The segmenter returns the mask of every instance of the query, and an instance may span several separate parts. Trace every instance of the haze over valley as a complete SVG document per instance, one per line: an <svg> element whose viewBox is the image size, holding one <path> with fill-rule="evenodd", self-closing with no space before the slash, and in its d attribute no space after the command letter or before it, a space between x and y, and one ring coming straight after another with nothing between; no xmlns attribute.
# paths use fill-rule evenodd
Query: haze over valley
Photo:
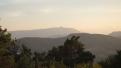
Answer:
<svg viewBox="0 0 121 68"><path fill-rule="evenodd" d="M39 30L24 31L20 31L10 32L17 37L15 38L18 38L18 42L19 44L23 44L30 48L31 49L33 50L31 51L36 51L41 52L49 50L54 46L58 46L63 45L64 41L68 38L72 37L73 36L80 36L80 37L79 41L83 43L85 46L86 50L88 50L95 54L97 57L96 56L96 61L98 61L107 57L110 55L115 54L116 52L116 50L120 50L121 48L121 39L114 36L101 34L96 34L82 33L77 30L70 28L64 28L60 27L62 28L54 28Z"/></svg>
<svg viewBox="0 0 121 68"><path fill-rule="evenodd" d="M121 68L121 0L0 0L0 68Z"/></svg>

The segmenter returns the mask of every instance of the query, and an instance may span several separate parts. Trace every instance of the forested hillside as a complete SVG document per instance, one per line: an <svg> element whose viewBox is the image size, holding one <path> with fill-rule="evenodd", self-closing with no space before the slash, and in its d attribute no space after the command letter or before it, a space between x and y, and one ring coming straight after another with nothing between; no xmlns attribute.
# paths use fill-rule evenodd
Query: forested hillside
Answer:
<svg viewBox="0 0 121 68"><path fill-rule="evenodd" d="M115 54L116 54L116 50L117 50L121 49L121 39L120 39L106 35L99 34L95 34L81 33L76 34L78 33L74 34L72 34L66 37L58 38L44 38L34 37L30 37L18 39L18 43L20 44L24 44L31 49L33 50L31 51L36 51L41 52L46 51L50 49L54 46L56 47L60 45L63 45L65 40L68 38L71 38L73 36L80 36L79 41L80 42L84 44L86 49L86 50L91 51L94 55L95 53L96 57L95 61L98 61L105 58L110 55Z"/></svg>

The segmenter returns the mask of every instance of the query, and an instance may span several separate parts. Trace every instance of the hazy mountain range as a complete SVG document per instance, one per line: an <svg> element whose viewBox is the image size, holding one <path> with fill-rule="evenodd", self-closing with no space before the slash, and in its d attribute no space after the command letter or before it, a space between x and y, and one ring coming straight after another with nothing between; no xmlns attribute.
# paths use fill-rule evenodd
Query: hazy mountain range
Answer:
<svg viewBox="0 0 121 68"><path fill-rule="evenodd" d="M52 28L44 29L30 30L14 31L10 31L10 33L11 33L13 38L17 38L18 40L18 38L29 37L35 37L48 38L54 38L63 37L68 35L72 33L79 33L81 32L77 30L72 28L56 27L58 28Z"/></svg>
<svg viewBox="0 0 121 68"><path fill-rule="evenodd" d="M121 38L121 31L116 31L109 34L109 35L114 37Z"/></svg>
<svg viewBox="0 0 121 68"><path fill-rule="evenodd" d="M76 35L80 36L80 40L79 41L83 43L85 46L86 50L89 50L90 51L97 56L96 61L99 60L106 58L108 56L116 53L116 49L117 50L121 49L121 39L115 38L110 36L97 34L89 34L83 33L80 33L76 34L72 34L67 37L69 37L74 36L72 35ZM38 52L46 51L50 49L54 46L56 46L63 45L64 41L68 38L66 37L60 38L44 38L32 37L29 37L25 38L19 39L18 43L23 44L24 44L30 48L34 51L40 51Z"/></svg>
<svg viewBox="0 0 121 68"><path fill-rule="evenodd" d="M50 49L54 46L56 46L63 45L64 41L68 38L69 38L74 35L79 36L80 36L80 37L79 41L83 43L85 45L85 49L90 51L94 54L96 55L96 61L106 58L108 56L116 53L116 49L117 50L121 49L121 40L120 38L116 38L121 36L121 32L114 32L108 35L99 34L95 34L81 33L77 30L70 28L66 28L58 27L60 28L56 28L42 29L34 30L18 31L13 31L9 33L12 33L12 36L17 38L19 44L23 44L32 49L32 51L36 51L41 52L46 51Z"/></svg>

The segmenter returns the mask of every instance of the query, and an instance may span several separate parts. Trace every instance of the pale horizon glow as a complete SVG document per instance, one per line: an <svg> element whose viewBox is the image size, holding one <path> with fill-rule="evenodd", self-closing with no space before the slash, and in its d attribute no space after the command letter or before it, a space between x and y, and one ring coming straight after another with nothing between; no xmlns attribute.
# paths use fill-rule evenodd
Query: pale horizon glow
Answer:
<svg viewBox="0 0 121 68"><path fill-rule="evenodd" d="M73 28L79 30L80 32L93 33L107 34L112 32L113 31L121 31L121 0L1 0L0 3L0 16L1 18L0 25L8 29L9 31L24 30L42 29L47 28L58 27L63 26L61 27Z"/></svg>

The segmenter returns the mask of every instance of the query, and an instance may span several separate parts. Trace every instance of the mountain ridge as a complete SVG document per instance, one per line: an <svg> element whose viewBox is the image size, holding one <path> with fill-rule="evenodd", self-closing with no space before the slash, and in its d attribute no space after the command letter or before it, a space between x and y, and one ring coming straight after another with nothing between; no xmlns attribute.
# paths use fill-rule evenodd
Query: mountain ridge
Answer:
<svg viewBox="0 0 121 68"><path fill-rule="evenodd" d="M113 37L120 38L121 38L121 31L115 31L109 34L109 35Z"/></svg>
<svg viewBox="0 0 121 68"><path fill-rule="evenodd" d="M107 57L108 57L108 56L116 53L116 49L117 50L121 49L121 39L116 38L111 36L99 34L95 34L81 33L76 33L78 34L74 33L76 34L71 34L65 37L57 38L42 38L30 37L22 38L18 40L19 43L23 43L24 44L28 46L26 47L28 47L35 51L39 51L40 52L49 50L54 46L56 46L63 45L65 40L70 37L73 36L80 36L80 37L79 41L83 43L85 45L85 49L89 51L90 51L97 56L96 61L100 61L98 60L103 59Z"/></svg>
<svg viewBox="0 0 121 68"><path fill-rule="evenodd" d="M19 31L10 31L10 33L11 33L13 38L17 38L18 40L18 38L29 37L37 37L50 38L54 38L63 37L68 35L72 33L79 33L81 32L77 30L72 28L56 27L54 28L41 29L31 30L25 30L21 31L23 30Z"/></svg>

